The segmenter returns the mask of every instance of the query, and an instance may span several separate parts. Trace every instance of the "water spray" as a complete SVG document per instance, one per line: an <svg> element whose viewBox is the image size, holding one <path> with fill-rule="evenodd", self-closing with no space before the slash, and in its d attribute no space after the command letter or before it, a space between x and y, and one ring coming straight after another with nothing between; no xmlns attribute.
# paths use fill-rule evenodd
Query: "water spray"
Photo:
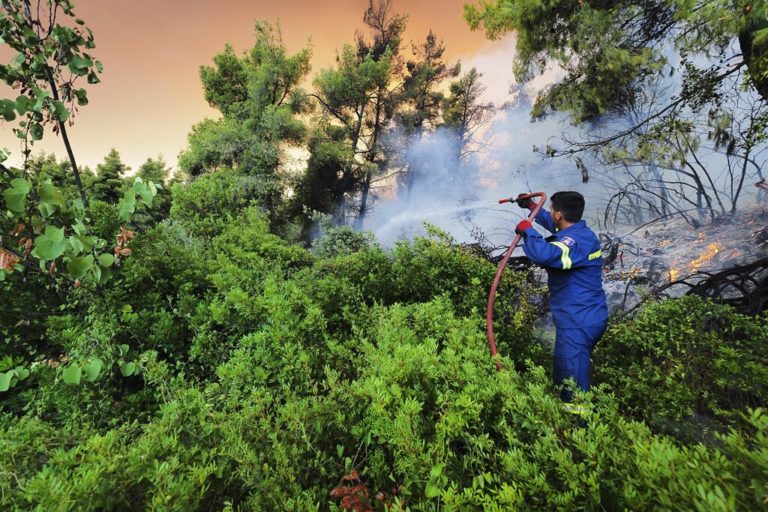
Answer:
<svg viewBox="0 0 768 512"><path fill-rule="evenodd" d="M487 310L487 337L492 357L498 356L493 329L493 307L497 288L501 278L504 269L512 253L517 246L522 236L518 233L505 253L499 265L489 294ZM518 196L499 200L499 204L511 202L516 203L521 200L537 197L541 197L541 201L534 203L535 207L531 212L527 220L532 223L547 199L547 195L543 192L537 192L529 194L522 194ZM497 360L496 365L498 370L502 370L502 366L501 361Z"/></svg>

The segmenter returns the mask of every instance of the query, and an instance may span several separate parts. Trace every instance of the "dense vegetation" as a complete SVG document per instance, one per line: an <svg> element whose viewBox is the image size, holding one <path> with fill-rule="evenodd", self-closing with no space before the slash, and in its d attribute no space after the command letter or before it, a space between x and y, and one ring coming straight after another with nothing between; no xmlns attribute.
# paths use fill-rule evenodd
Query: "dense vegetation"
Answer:
<svg viewBox="0 0 768 512"><path fill-rule="evenodd" d="M306 126L311 96L297 88L308 72L308 52L287 56L273 27L259 23L254 50L240 58L228 48L201 71L206 97L223 115L195 126L179 162L185 172L170 181L164 161L149 159L132 178L114 150L95 171L27 152L23 168L0 166L0 243L0 457L0 507L4 510L707 510L755 510L768 501L768 345L768 316L744 317L724 306L693 297L650 304L634 318L615 321L595 352L599 388L579 398L587 410L580 417L565 411L549 381L549 351L535 340L532 326L540 313L542 286L532 272L506 272L497 303L496 330L505 370L498 373L486 347L483 312L495 265L433 228L427 236L382 249L371 236L344 224L364 216L371 178L387 168L378 132L397 116L417 138L443 120L457 125L456 140L468 143L461 127L484 116L461 120L450 108L469 109L456 95L476 99L476 74L452 87L449 102L434 90L437 81L457 74L442 62L433 35L420 50L425 59L408 67L408 95L393 95L387 85L405 19L382 14L374 2L364 20L381 31L344 49L337 69L321 72L316 80L317 123ZM10 48L27 48L0 75L22 95L2 103L4 120L27 119L15 127L27 149L45 125L64 129L74 104L88 103L79 79L97 83L100 66L90 54L93 38L73 17L71 2L51 2L60 17L49 32L32 23L22 0L5 3L0 29ZM297 178L280 173L283 145L303 141L312 151L306 172Z"/></svg>

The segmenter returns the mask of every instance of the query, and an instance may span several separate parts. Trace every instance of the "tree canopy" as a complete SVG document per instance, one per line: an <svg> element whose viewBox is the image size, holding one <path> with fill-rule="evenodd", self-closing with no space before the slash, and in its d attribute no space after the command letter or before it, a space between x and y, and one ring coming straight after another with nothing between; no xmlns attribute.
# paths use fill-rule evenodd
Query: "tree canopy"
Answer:
<svg viewBox="0 0 768 512"><path fill-rule="evenodd" d="M614 107L634 101L645 79L650 76L669 72L669 56L674 50L682 56L684 70L683 85L676 101L696 104L713 100L723 79L748 66L751 86L764 94L768 77L763 43L768 35L766 28L766 3L746 0L730 1L656 0L639 2L499 0L495 2L482 1L465 7L465 16L473 30L483 27L490 38L497 38L509 31L516 31L515 71L523 81L555 64L564 70L566 76L540 95L533 115L542 115L549 109L571 111L576 121L588 120L611 112ZM719 57L702 69L697 68L696 56Z"/></svg>

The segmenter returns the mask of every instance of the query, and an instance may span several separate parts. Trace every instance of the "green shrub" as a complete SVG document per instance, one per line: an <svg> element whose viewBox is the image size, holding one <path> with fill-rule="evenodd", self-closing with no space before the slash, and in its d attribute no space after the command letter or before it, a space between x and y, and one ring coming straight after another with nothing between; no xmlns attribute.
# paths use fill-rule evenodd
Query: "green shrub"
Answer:
<svg viewBox="0 0 768 512"><path fill-rule="evenodd" d="M177 510L338 510L341 495L356 492L363 506L416 510L753 510L763 506L768 492L768 417L761 409L751 412L742 431L719 436L717 446L681 445L621 416L612 397L596 392L587 397L588 412L579 418L565 412L543 369L533 366L524 375L513 370L498 372L486 352L483 334L472 319L457 317L447 297L421 304L371 307L347 343L359 346L362 357L349 361L323 356L314 313L295 310L307 298L297 289L282 292L263 311L278 314L271 325L246 338L219 371L220 380L199 389L178 378L169 383L166 402L148 424L128 424L100 433L86 429L58 432L41 420L1 418L0 454L12 469L0 471L0 506L9 510L125 510L148 509ZM340 378L342 368L355 365L354 379Z"/></svg>
<svg viewBox="0 0 768 512"><path fill-rule="evenodd" d="M613 325L597 346L595 352L596 381L608 384L619 402L623 413L648 422L657 429L699 439L702 431L738 424L746 407L768 406L768 316L752 317L740 315L730 307L694 296L673 300L666 300L648 307L634 319Z"/></svg>

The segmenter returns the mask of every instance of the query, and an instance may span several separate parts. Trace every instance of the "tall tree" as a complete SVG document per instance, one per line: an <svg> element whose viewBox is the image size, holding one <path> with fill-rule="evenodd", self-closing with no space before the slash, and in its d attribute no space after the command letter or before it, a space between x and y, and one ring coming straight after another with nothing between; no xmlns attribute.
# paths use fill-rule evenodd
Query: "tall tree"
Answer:
<svg viewBox="0 0 768 512"><path fill-rule="evenodd" d="M348 215L354 217L356 225L361 226L370 205L371 187L376 175L385 170L387 161L382 142L382 136L401 101L399 77L401 73L402 64L399 56L402 34L405 28L406 17L392 13L392 0L371 0L362 20L369 29L368 34L357 33L355 45L346 45L338 56L336 68L321 71L314 82L316 89L315 97L320 106L321 122L335 134L335 126L342 126L346 134L342 141L330 134L326 140L345 146L335 153L346 156L338 171L337 215L339 220L345 220ZM324 166L325 172L331 172L330 167Z"/></svg>
<svg viewBox="0 0 768 512"><path fill-rule="evenodd" d="M401 86L399 82L402 69L400 54L401 38L406 26L406 16L395 14L392 7L392 0L371 0L363 19L370 32L370 40L366 40L363 36L358 35L358 54L367 56L375 61L387 64L387 79L378 83L372 99L372 107L367 125L371 128L365 140L367 147L365 158L364 174L357 217L355 225L358 229L362 228L365 216L368 212L373 176L387 170L388 158L382 144L382 135L402 100L398 91Z"/></svg>
<svg viewBox="0 0 768 512"><path fill-rule="evenodd" d="M104 159L102 163L97 165L96 170L96 175L91 186L91 193L93 198L99 200L109 203L116 203L122 195L122 192L126 184L125 180L126 174L130 169L126 164L122 162L119 152L113 148Z"/></svg>
<svg viewBox="0 0 768 512"><path fill-rule="evenodd" d="M189 147L180 154L179 163L183 170L193 176L222 167L233 167L246 174L272 175L280 161L280 141L301 141L305 134L305 126L296 116L306 108L305 94L299 86L309 72L310 49L305 49L292 56L287 54L280 30L266 22L257 22L255 27L256 39L253 48L243 56L237 56L228 44L223 52L214 56L214 66L202 66L200 72L206 100L223 114L220 120L206 120L195 126L189 136Z"/></svg>
<svg viewBox="0 0 768 512"><path fill-rule="evenodd" d="M360 189L364 173L362 163L368 152L365 141L366 131L365 121L369 118L375 95L381 85L388 82L390 60L376 61L370 56L360 58L355 47L347 43L338 56L336 68L322 70L315 79L314 83L316 91L314 95L321 107L317 125L326 133L324 146L317 144L310 148L321 149L327 153L330 148L327 144L332 144L339 148L333 152L342 158L338 170L324 165L325 172L334 174L338 180L336 212L339 219L344 219L350 212L348 206ZM343 128L343 138L339 138L338 126Z"/></svg>
<svg viewBox="0 0 768 512"><path fill-rule="evenodd" d="M160 221L168 216L171 205L170 182L171 170L161 155L155 159L149 158L137 169L136 176L147 182L152 182L159 185L159 189L153 201L153 207L151 210L137 213L133 219L134 225L141 227L148 227Z"/></svg>
<svg viewBox="0 0 768 512"><path fill-rule="evenodd" d="M406 147L422 140L425 132L434 129L438 124L442 111L444 93L438 88L445 79L457 77L461 69L459 64L450 66L442 60L445 49L442 41L438 41L436 35L430 30L423 44L412 46L412 58L407 61L402 90L403 105L397 115L398 122L405 131ZM406 202L410 201L410 196L415 177L425 170L419 168L418 162L406 162L407 167L402 177Z"/></svg>
<svg viewBox="0 0 768 512"><path fill-rule="evenodd" d="M307 112L308 104L306 93L299 87L310 70L310 49L304 49L293 55L287 53L279 28L265 22L257 22L255 28L256 36L254 46L244 56L237 56L229 45L223 52L216 55L212 66L202 66L200 72L206 100L221 112L222 118L215 120L208 119L194 126L188 137L189 146L179 156L179 167L194 178L203 173L229 167L259 184L251 189L259 191L254 199L268 210L272 227L276 229L285 188L284 179L278 172L284 144L298 143L306 137L306 128L299 115Z"/></svg>
<svg viewBox="0 0 768 512"><path fill-rule="evenodd" d="M457 166L471 153L477 150L477 134L493 112L494 104L482 102L482 95L485 91L485 86L481 83L482 74L473 68L449 86L450 95L444 99L443 111L444 127L448 129L455 141L453 145L454 151L453 158Z"/></svg>

